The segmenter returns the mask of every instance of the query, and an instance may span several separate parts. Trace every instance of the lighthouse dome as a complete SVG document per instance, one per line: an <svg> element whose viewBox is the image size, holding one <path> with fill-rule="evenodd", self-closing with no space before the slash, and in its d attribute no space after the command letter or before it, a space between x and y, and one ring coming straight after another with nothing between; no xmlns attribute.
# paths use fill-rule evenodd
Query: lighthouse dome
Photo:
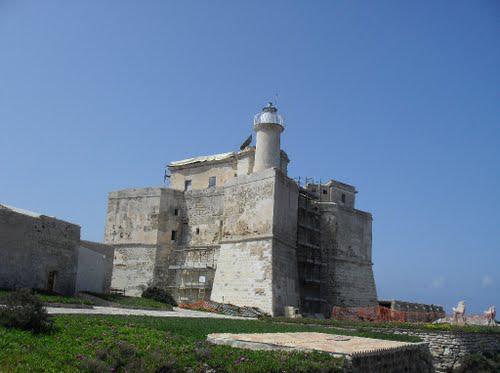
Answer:
<svg viewBox="0 0 500 373"><path fill-rule="evenodd" d="M284 127L284 121L282 115L277 113L277 108L273 106L273 105L270 101L267 106L262 109L262 111L254 116L254 125L265 124L277 124Z"/></svg>

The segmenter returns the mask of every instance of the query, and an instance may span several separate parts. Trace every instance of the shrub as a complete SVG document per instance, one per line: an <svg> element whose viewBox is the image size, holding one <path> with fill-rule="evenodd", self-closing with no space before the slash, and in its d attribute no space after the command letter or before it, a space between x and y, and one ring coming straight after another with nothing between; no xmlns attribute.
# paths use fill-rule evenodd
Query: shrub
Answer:
<svg viewBox="0 0 500 373"><path fill-rule="evenodd" d="M500 354L495 354L497 355L486 353L483 354L477 353L465 356L460 363L460 367L454 370L455 373L480 372L484 373L493 372L500 372Z"/></svg>
<svg viewBox="0 0 500 373"><path fill-rule="evenodd" d="M157 287L148 287L147 289L143 291L142 296L143 298L147 298L155 300L159 302L165 303L173 306L177 306L177 304L173 297L165 290Z"/></svg>
<svg viewBox="0 0 500 373"><path fill-rule="evenodd" d="M51 329L52 324L42 302L28 289L21 289L9 293L4 299L5 306L0 308L0 324L6 327L10 327L25 330L29 330L38 333L47 332Z"/></svg>
<svg viewBox="0 0 500 373"><path fill-rule="evenodd" d="M151 371L163 373L171 372L175 372L175 362L168 360L164 351L156 350L152 355L153 360L152 363L153 367L147 365L143 355L135 346L127 342L122 341L118 341L115 346L109 346L101 350L96 351L96 358L81 357L81 363L80 367L83 371L95 373L114 372L138 372Z"/></svg>

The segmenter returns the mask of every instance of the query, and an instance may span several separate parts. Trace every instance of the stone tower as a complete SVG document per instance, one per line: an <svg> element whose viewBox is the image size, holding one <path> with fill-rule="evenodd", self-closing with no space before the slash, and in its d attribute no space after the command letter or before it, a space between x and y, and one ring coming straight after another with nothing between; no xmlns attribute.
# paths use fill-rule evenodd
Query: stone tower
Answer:
<svg viewBox="0 0 500 373"><path fill-rule="evenodd" d="M280 168L281 160L280 136L284 129L282 116L277 113L277 108L272 105L270 102L264 109L254 117L254 130L256 133L256 146L254 172L259 172L266 169L273 168Z"/></svg>

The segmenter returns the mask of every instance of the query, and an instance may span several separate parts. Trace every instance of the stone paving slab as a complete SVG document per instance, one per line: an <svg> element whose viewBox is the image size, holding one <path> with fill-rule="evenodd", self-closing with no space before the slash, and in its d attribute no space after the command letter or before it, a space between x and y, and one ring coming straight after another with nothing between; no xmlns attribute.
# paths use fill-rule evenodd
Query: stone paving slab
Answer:
<svg viewBox="0 0 500 373"><path fill-rule="evenodd" d="M297 332L293 333L268 333L246 334L230 334L226 333L214 334L210 334L206 337L208 342L215 344L229 345L235 347L259 350L271 350L275 349L309 351L315 350L342 356L367 353L396 350L417 345L413 343L349 336L312 332Z"/></svg>
<svg viewBox="0 0 500 373"><path fill-rule="evenodd" d="M68 308L46 307L48 313L53 315L62 314L78 314L101 315L124 315L141 316L164 317L202 318L236 319L243 320L252 320L252 318L225 315L207 312L190 310L174 307L174 311L156 310L131 309L112 307L95 306L91 308Z"/></svg>

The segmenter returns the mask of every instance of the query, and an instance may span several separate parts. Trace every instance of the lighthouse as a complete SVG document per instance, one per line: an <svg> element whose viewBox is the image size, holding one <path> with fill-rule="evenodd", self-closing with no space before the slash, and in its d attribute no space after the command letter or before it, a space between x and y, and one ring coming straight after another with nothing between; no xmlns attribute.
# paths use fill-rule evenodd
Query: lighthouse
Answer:
<svg viewBox="0 0 500 373"><path fill-rule="evenodd" d="M254 123L253 127L256 134L256 146L255 157L254 172L259 172L266 169L273 168L280 168L280 154L281 150L280 145L280 138L281 134L284 130L284 124L283 117L279 114L277 108L270 102L262 111L254 116Z"/></svg>

